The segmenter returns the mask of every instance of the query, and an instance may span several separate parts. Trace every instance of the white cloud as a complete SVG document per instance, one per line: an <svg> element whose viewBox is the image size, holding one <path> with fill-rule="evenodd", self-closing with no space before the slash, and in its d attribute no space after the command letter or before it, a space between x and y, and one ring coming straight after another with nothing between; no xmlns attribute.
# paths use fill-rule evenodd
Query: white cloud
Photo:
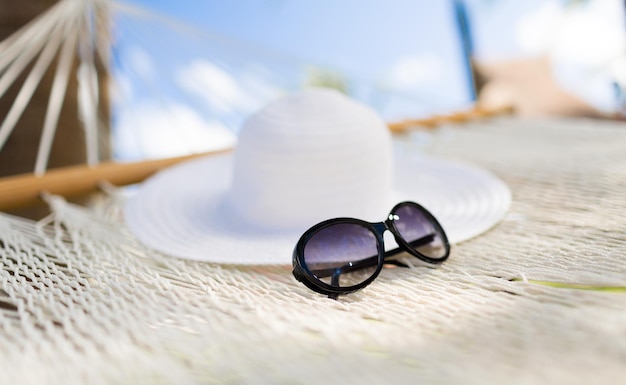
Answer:
<svg viewBox="0 0 626 385"><path fill-rule="evenodd" d="M623 53L626 48L626 35L624 31L624 1L614 1L603 1L591 2L584 6L579 6L564 14L564 19L555 37L554 48L552 55L555 59L572 61L584 66L599 68L607 64L610 60Z"/></svg>
<svg viewBox="0 0 626 385"><path fill-rule="evenodd" d="M526 54L548 54L554 59L567 61L590 67L600 67L624 51L626 47L626 35L623 29L624 22L623 1L619 0L606 0L584 3L569 7L554 1L544 3L534 11L521 18L515 29L517 41Z"/></svg>
<svg viewBox="0 0 626 385"><path fill-rule="evenodd" d="M248 110L253 102L241 89L237 81L227 72L212 63L202 60L197 60L176 73L176 78L177 84L185 90L200 97L207 103L223 111L238 110Z"/></svg>
<svg viewBox="0 0 626 385"><path fill-rule="evenodd" d="M249 113L256 110L278 95L280 91L274 86L266 82L261 75L248 71L243 71L236 77L211 62L204 60L195 60L177 72L175 76L176 82L182 89L201 98L207 104L224 112L235 112Z"/></svg>
<svg viewBox="0 0 626 385"><path fill-rule="evenodd" d="M251 95L253 100L250 106L255 110L259 109L270 101L279 97L284 92L273 84L269 83L266 79L268 75L261 71L250 70L245 72L241 75L241 82L245 88L246 92Z"/></svg>
<svg viewBox="0 0 626 385"><path fill-rule="evenodd" d="M134 92L129 78L115 74L118 82L114 90L117 114L115 123L114 146L118 158L128 160L176 156L235 146L236 139L235 130L227 127L217 119L230 116L229 121L233 121L257 110L278 96L282 91L267 81L267 75L257 68L252 67L241 71L236 77L208 61L196 60L183 67L173 75L178 88L203 101L213 108L217 118L209 121L191 107L180 102L169 101L161 102L149 101L133 102ZM135 70L149 62L139 54Z"/></svg>
<svg viewBox="0 0 626 385"><path fill-rule="evenodd" d="M129 103L133 99L134 93L134 87L132 82L129 77L125 74L117 71L114 75L110 77L108 82L109 90L110 97L113 102L117 104Z"/></svg>
<svg viewBox="0 0 626 385"><path fill-rule="evenodd" d="M202 152L235 146L236 137L228 128L218 121L208 121L204 119L194 110L184 105L175 103L160 104L152 103L145 103L134 107L121 109L116 126L114 147L119 158L127 160L134 159L170 157Z"/></svg>
<svg viewBox="0 0 626 385"><path fill-rule="evenodd" d="M515 36L523 52L534 55L544 53L552 46L554 37L560 23L563 10L560 5L550 1L540 5L537 9L521 18L515 26Z"/></svg>
<svg viewBox="0 0 626 385"><path fill-rule="evenodd" d="M577 96L599 110L608 113L614 111L618 108L612 83L612 80L608 71L590 71L586 68L569 63L565 61L555 61L552 63L553 73L558 84L565 90Z"/></svg>
<svg viewBox="0 0 626 385"><path fill-rule="evenodd" d="M404 90L434 83L440 80L443 72L442 69L443 64L440 58L434 54L429 53L424 54L409 56L399 59L391 68L388 74L387 79L391 87Z"/></svg>
<svg viewBox="0 0 626 385"><path fill-rule="evenodd" d="M145 80L154 80L156 77L157 71L152 58L146 51L141 48L135 47L130 49L129 48L126 59L128 62L129 66L136 75L141 78Z"/></svg>
<svg viewBox="0 0 626 385"><path fill-rule="evenodd" d="M532 12L521 18L516 27L516 38L526 54L547 55L551 60L552 69L556 80L563 89L577 96L601 111L610 112L617 108L612 82L620 79L620 71L615 71L614 63L618 63L617 58L626 50L626 34L623 27L625 21L622 0L605 0L580 3L569 7L554 1L545 3Z"/></svg>

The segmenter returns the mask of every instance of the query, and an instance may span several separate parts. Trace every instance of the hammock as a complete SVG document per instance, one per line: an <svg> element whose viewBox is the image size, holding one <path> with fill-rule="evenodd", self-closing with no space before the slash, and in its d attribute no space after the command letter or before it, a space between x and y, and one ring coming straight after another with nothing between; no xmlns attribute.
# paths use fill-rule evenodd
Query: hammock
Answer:
<svg viewBox="0 0 626 385"><path fill-rule="evenodd" d="M418 265L411 269L385 269L369 288L336 301L321 297L296 281L287 266L231 266L180 260L143 247L127 230L120 215L125 192L111 188L88 208L72 205L57 197L47 198L54 214L39 223L0 214L0 371L6 384L62 383L66 384L167 383L350 383L399 384L432 383L461 384L621 383L625 375L626 242L624 208L626 204L626 132L622 124L568 119L525 121L509 118L442 129L428 134L428 145L412 143L429 154L471 162L493 171L512 188L514 200L506 220L483 236L456 246L448 262L435 269Z"/></svg>
<svg viewBox="0 0 626 385"><path fill-rule="evenodd" d="M128 191L106 184L87 207L72 205L56 194L43 195L53 213L37 222L0 213L0 371L3 381L13 384L224 383L400 383L493 384L564 383L621 383L625 375L626 242L624 208L626 204L626 132L620 123L561 119L526 121L509 117L488 121L471 119L492 113L476 109L462 114L389 124L392 129L464 121L463 126L451 125L423 134L428 139L418 144L407 135L405 144L426 153L477 164L494 172L512 188L514 199L511 211L502 223L483 236L456 246L449 261L437 269L416 265L409 269L384 270L369 288L337 302L320 297L294 280L288 267L219 265L177 259L146 248L129 233L120 214ZM3 93L25 63L40 54L8 117L1 123L0 136L5 142L55 50L60 49L59 74L51 96L35 174L43 174L68 75L68 64L77 47L88 45L94 55L105 55L104 50L76 30L93 32L93 10L110 11L111 2L64 0L17 34L0 44L0 89ZM123 181L115 164L49 172L44 177L18 176L0 183L0 196L37 198L40 190L69 195L94 189L103 178L119 184L133 183L177 159L125 167ZM95 146L96 96L92 54L82 53L81 113L86 126L91 165L98 162ZM83 187L63 192L69 178ZM28 53L11 47L30 41ZM72 20L55 27L57 18Z"/></svg>

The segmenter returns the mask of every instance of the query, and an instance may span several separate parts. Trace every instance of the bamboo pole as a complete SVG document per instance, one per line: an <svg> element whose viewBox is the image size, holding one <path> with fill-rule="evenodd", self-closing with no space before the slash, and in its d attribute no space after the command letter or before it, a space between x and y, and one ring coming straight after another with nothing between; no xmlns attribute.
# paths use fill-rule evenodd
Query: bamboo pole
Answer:
<svg viewBox="0 0 626 385"><path fill-rule="evenodd" d="M77 197L97 190L100 184L105 181L118 186L133 184L141 181L163 168L185 161L204 156L213 155L230 151L230 149L179 157L129 163L105 162L93 167L85 165L65 167L51 170L40 177L30 173L0 178L0 211L12 210L26 207L38 203L43 192L63 196L67 198Z"/></svg>
<svg viewBox="0 0 626 385"><path fill-rule="evenodd" d="M421 119L410 119L389 123L388 126L393 133L400 133L412 130L412 129L429 128L435 128L443 124L454 123L458 124L467 122L472 120L483 119L493 117L500 115L510 114L514 112L513 107L508 105L492 108L487 108L476 106L466 111L461 111L445 115L437 115Z"/></svg>
<svg viewBox="0 0 626 385"><path fill-rule="evenodd" d="M102 182L107 182L114 185L121 186L140 182L160 170L180 162L204 156L214 155L231 151L233 149L224 149L211 152L179 157L128 163L105 162L95 166L82 165L53 169L40 176L30 173L0 178L0 211L19 209L38 203L43 192L62 196L67 198L78 197L97 190ZM469 110L441 116L436 116L424 119L408 120L387 124L393 133L399 133L421 128L432 128L445 123L460 123L475 119L480 119L513 112L511 107L505 107L494 109L487 109L476 107Z"/></svg>

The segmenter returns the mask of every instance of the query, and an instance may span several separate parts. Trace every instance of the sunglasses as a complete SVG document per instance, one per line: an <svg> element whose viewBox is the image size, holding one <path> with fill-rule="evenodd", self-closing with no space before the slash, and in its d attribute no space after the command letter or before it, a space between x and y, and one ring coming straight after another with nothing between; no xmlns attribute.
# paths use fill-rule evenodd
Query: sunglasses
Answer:
<svg viewBox="0 0 626 385"><path fill-rule="evenodd" d="M293 254L293 274L296 279L312 290L335 299L340 295L348 294L364 288L376 278L385 264L407 267L408 266L391 258L405 252L428 263L437 264L446 260L450 252L450 245L442 227L433 215L417 203L411 202L402 202L393 207L385 222L372 223L352 218L337 218L324 221L312 227L303 234L296 245ZM383 234L387 230L392 233L399 247L385 252Z"/></svg>

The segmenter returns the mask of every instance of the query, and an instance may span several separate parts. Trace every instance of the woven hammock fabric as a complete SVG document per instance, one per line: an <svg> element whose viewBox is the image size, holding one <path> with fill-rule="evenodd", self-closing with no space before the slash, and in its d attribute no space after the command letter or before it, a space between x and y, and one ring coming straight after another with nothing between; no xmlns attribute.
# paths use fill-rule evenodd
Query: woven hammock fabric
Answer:
<svg viewBox="0 0 626 385"><path fill-rule="evenodd" d="M626 377L626 132L625 124L572 119L536 120L502 119L443 128L431 134L415 134L406 144L428 153L475 164L494 172L512 188L513 204L504 221L482 236L455 246L448 262L434 268L416 263L412 269L386 269L364 290L335 301L312 292L292 278L290 267L217 265L176 259L148 250L129 234L120 215L125 196L121 190L100 198L87 208L71 205L59 198L50 198L53 215L38 224L6 215L0 216L0 369L3 384L227 383L245 384L308 383L440 383L453 384L622 383Z"/></svg>

